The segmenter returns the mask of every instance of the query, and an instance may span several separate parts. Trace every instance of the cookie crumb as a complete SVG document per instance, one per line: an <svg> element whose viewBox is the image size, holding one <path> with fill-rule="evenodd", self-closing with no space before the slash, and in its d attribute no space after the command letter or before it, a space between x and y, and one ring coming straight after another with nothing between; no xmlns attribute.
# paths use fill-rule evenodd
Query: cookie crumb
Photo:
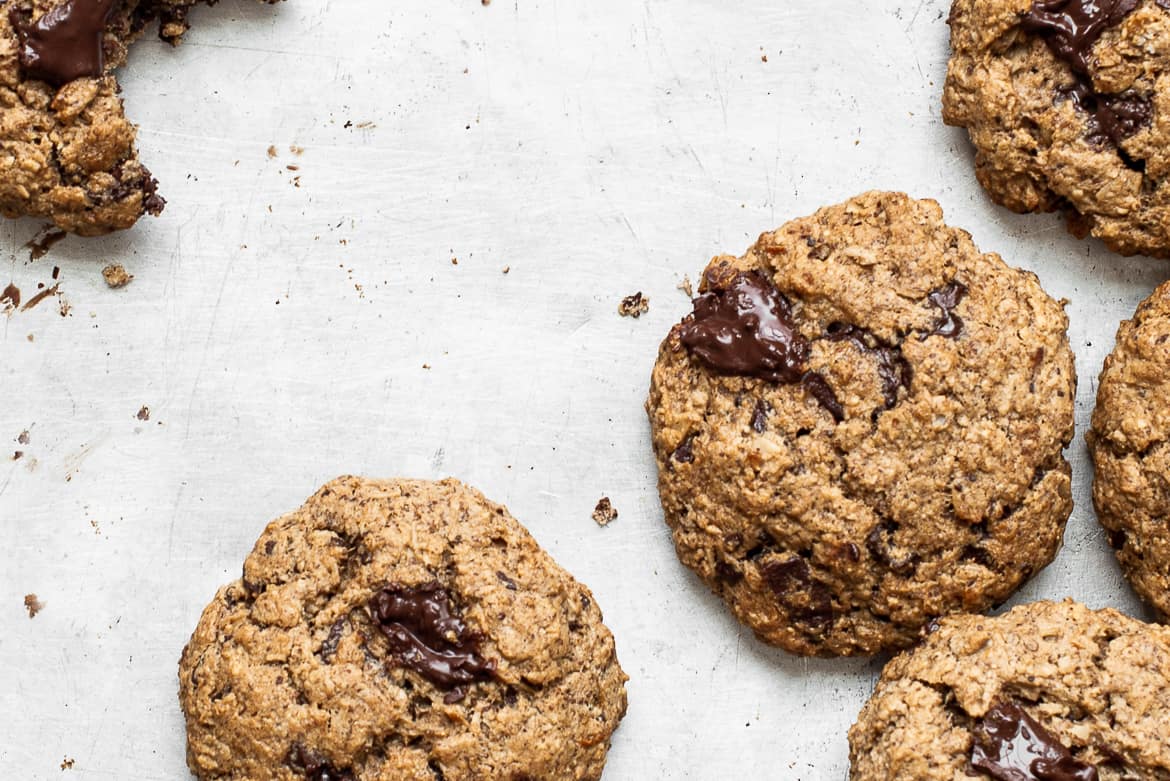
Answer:
<svg viewBox="0 0 1170 781"><path fill-rule="evenodd" d="M26 429L19 434L16 441L20 444L30 444L30 433L28 429Z"/></svg>
<svg viewBox="0 0 1170 781"><path fill-rule="evenodd" d="M136 416L138 420L143 421L148 421L150 418L150 411L149 406L143 405L137 413Z"/></svg>
<svg viewBox="0 0 1170 781"><path fill-rule="evenodd" d="M60 767L62 771L74 768L75 760L71 758L66 757L61 761Z"/></svg>
<svg viewBox="0 0 1170 781"><path fill-rule="evenodd" d="M644 296L641 291L632 295L624 297L619 305L618 310L620 316L638 318L643 314L647 312L649 308L649 298Z"/></svg>
<svg viewBox="0 0 1170 781"><path fill-rule="evenodd" d="M502 273L506 275L510 272L510 265L508 266L503 267L502 272Z"/></svg>
<svg viewBox="0 0 1170 781"><path fill-rule="evenodd" d="M592 518L599 526L604 527L613 521L618 517L618 511L613 506L609 497L602 497L598 502L592 514Z"/></svg>
<svg viewBox="0 0 1170 781"><path fill-rule="evenodd" d="M24 596L24 605L28 613L30 619L34 618L44 607L44 603L39 600L36 594L31 593Z"/></svg>
<svg viewBox="0 0 1170 781"><path fill-rule="evenodd" d="M270 145L267 150L267 155L269 158L273 158L277 157L278 153L277 149L275 145Z"/></svg>
<svg viewBox="0 0 1170 781"><path fill-rule="evenodd" d="M288 150L296 156L301 156L305 151L303 147L296 145L290 145Z"/></svg>
<svg viewBox="0 0 1170 781"><path fill-rule="evenodd" d="M134 279L134 275L128 273L122 264L112 263L105 266L102 270L102 275L107 286L112 289L116 289L124 287Z"/></svg>
<svg viewBox="0 0 1170 781"><path fill-rule="evenodd" d="M681 291L690 299L694 299L694 292L692 283L688 275L684 274L682 281L676 287Z"/></svg>

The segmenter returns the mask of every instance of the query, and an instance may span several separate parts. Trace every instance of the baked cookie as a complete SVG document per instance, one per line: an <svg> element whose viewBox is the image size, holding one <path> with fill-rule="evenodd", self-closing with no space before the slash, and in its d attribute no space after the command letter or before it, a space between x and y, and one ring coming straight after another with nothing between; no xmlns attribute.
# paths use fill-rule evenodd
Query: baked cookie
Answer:
<svg viewBox="0 0 1170 781"><path fill-rule="evenodd" d="M874 191L764 234L743 258L717 256L706 269L693 313L674 327L660 348L647 404L659 474L659 494L678 554L762 640L804 655L870 654L911 644L930 618L958 611L982 611L1002 601L1055 556L1071 506L1070 469L1061 452L1073 434L1074 369L1063 308L1042 290L1034 274L1009 268L997 255L980 253L966 232L946 226L937 203Z"/></svg>
<svg viewBox="0 0 1170 781"><path fill-rule="evenodd" d="M611 737L626 709L625 676L617 662L613 639L589 590L561 569L505 509L456 481L377 481L345 476L324 486L300 509L269 524L244 564L242 578L222 588L204 613L180 660L180 703L187 720L188 764L198 778L240 781L417 781L599 779Z"/></svg>
<svg viewBox="0 0 1170 781"><path fill-rule="evenodd" d="M917 649L899 655L886 666L875 690L849 734L852 781L995 779L1002 781L1114 781L1122 779L1170 779L1170 629L1144 624L1111 609L1094 611L1071 601L1060 603L1042 602L1021 606L998 618L968 615L945 618Z"/></svg>
<svg viewBox="0 0 1170 781"><path fill-rule="evenodd" d="M7 217L32 216L50 220L60 229L87 237L131 227L143 213L158 215L165 205L153 176L139 161L135 144L136 129L124 116L119 87L111 71L125 62L127 46L158 19L160 37L177 45L187 28L187 11L200 0L11 0L0 7L0 213Z"/></svg>
<svg viewBox="0 0 1170 781"><path fill-rule="evenodd" d="M967 128L976 150L976 176L995 201L1017 212L1065 210L1071 231L1081 237L1091 233L1119 253L1170 257L1170 4L1166 0L954 0L949 19L952 51L943 99L943 118L949 124Z"/></svg>
<svg viewBox="0 0 1170 781"><path fill-rule="evenodd" d="M1098 518L1106 530L1121 566L1136 591L1166 619L1170 619L1170 400L1170 283L1163 283L1138 308L1132 320L1122 321L1113 353L1107 358L1100 376L1096 405L1087 439L1095 466L1093 496Z"/></svg>

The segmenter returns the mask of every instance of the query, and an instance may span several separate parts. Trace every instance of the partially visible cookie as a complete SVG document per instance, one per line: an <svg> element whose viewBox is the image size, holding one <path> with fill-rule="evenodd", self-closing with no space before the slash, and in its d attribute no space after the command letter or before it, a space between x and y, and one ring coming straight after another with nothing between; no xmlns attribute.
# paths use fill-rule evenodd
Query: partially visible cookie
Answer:
<svg viewBox="0 0 1170 781"><path fill-rule="evenodd" d="M125 118L118 84L111 72L126 61L126 47L158 19L160 37L177 45L187 28L187 12L202 0L12 0L0 7L0 213L8 217L31 216L51 220L58 228L88 237L132 226L143 213L159 214L165 203L149 170L139 161L135 144L136 128Z"/></svg>
<svg viewBox="0 0 1170 781"><path fill-rule="evenodd" d="M849 734L852 781L956 781L973 777L1006 781L1118 781L1122 779L1170 779L1170 629L1144 624L1110 609L1094 611L1072 601L1025 604L998 618L966 615L942 619L922 645L893 659L885 668L875 690Z"/></svg>
<svg viewBox="0 0 1170 781"><path fill-rule="evenodd" d="M1062 454L1073 433L1074 369L1062 306L1044 293L1035 275L1008 267L997 255L980 253L966 232L946 226L938 204L874 191L764 234L743 257L718 256L708 265L693 312L672 329L660 348L647 404L659 476L659 494L678 555L765 641L808 656L867 654L911 644L931 618L959 611L983 611L1004 600L1055 556L1071 506L1070 469Z"/></svg>
<svg viewBox="0 0 1170 781"><path fill-rule="evenodd" d="M1109 540L1127 577L1139 595L1160 612L1163 619L1170 619L1170 408L1170 283L1164 283L1140 304L1132 319L1121 322L1114 350L1106 360L1100 376L1096 405L1087 439L1095 466L1093 497L1098 519L1108 532Z"/></svg>
<svg viewBox="0 0 1170 781"><path fill-rule="evenodd" d="M180 702L187 720L188 764L198 778L239 781L432 781L600 779L610 739L626 709L625 676L617 662L613 639L589 590L560 568L505 509L456 481L377 481L346 476L325 485L298 510L269 524L244 564L243 578L222 588L205 611L180 661Z"/></svg>
<svg viewBox="0 0 1170 781"><path fill-rule="evenodd" d="M1119 253L1170 257L1170 4L1164 0L954 0L949 19L952 51L943 98L943 118L949 124L967 128L976 152L976 177L995 201L1017 212L1066 211L1071 231L1082 237L1091 233Z"/></svg>

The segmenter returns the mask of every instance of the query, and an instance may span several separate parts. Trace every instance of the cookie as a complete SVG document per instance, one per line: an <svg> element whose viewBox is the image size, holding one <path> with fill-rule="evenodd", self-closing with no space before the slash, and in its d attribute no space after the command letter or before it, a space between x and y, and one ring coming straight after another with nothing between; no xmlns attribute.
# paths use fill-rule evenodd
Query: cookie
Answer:
<svg viewBox="0 0 1170 781"><path fill-rule="evenodd" d="M614 641L589 590L561 569L505 509L456 481L370 480L345 476L324 486L298 510L269 524L244 563L242 578L222 588L204 612L179 664L180 702L187 721L188 764L197 778L242 781L382 781L599 779L611 737L626 709L625 676L616 659Z"/></svg>
<svg viewBox="0 0 1170 781"><path fill-rule="evenodd" d="M1166 483L1170 468L1170 341L1170 283L1164 283L1140 304L1132 319L1121 322L1113 352L1107 357L1101 374L1091 428L1086 437L1095 466L1093 498L1096 511L1125 574L1139 595L1159 612L1164 620L1170 619L1170 484Z"/></svg>
<svg viewBox="0 0 1170 781"><path fill-rule="evenodd" d="M851 781L994 779L1007 781L1116 781L1123 779L1170 779L1170 629L1144 624L1111 609L1094 611L1072 601L1026 604L996 618L966 615L944 618L918 649L900 654L885 667L875 691L849 733Z"/></svg>
<svg viewBox="0 0 1170 781"><path fill-rule="evenodd" d="M0 214L9 217L31 216L51 220L59 229L88 237L130 227L145 213L159 215L165 204L154 177L138 158L135 127L126 119L113 70L126 61L127 46L158 19L160 38L177 45L187 28L187 11L200 0L10 0L0 11Z"/></svg>
<svg viewBox="0 0 1170 781"><path fill-rule="evenodd" d="M983 611L1001 602L1056 555L1071 508L1070 469L1062 454L1073 433L1074 368L1063 307L1044 292L1034 274L1010 268L997 255L980 253L966 232L946 226L939 205L897 193L871 192L764 234L743 257L717 256L707 267L693 312L671 330L660 349L647 402L662 505L680 560L695 571L761 639L802 655L861 655L909 645L929 619L957 611Z"/></svg>
<svg viewBox="0 0 1170 781"><path fill-rule="evenodd" d="M1165 0L954 0L949 19L952 51L943 98L943 118L948 124L966 128L976 151L976 177L994 200L1017 213L1064 210L1071 231L1082 238L1091 233L1119 253L1170 257L1170 3Z"/></svg>

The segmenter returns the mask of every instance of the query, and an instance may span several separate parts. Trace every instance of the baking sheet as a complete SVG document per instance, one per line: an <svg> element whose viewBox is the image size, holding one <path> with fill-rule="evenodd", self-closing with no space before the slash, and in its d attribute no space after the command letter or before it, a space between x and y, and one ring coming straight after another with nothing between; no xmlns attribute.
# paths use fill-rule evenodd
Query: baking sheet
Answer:
<svg viewBox="0 0 1170 781"><path fill-rule="evenodd" d="M106 239L67 239L35 263L24 246L40 225L30 220L0 222L0 281L34 292L58 268L61 296L0 320L0 443L23 458L0 457L0 763L9 778L185 779L184 730L176 698L176 660L204 604L238 569L263 525L339 474L461 478L508 505L552 554L596 593L629 676L630 712L615 737L606 779L842 778L848 768L846 734L882 662L797 659L756 642L676 560L659 510L643 403L658 342L689 305L676 286L718 252L741 253L761 231L873 187L939 199L951 223L970 230L981 247L1038 273L1050 294L1067 299L1080 378L1072 459L1076 505L1060 557L1012 602L1068 596L1144 616L1121 577L1092 514L1084 437L1100 367L1118 324L1170 269L1069 238L1056 216L1016 217L992 205L977 186L964 133L941 125L939 100L947 53L946 2L592 1L292 0L277 7L227 0L193 14L194 28L178 50L144 39L121 74L128 114L141 125L139 148L170 202L163 216ZM650 311L638 320L617 317L618 300L638 290L650 297ZM136 276L126 289L108 290L99 269L116 260ZM589 516L599 497L609 496L621 515L603 530ZM21 600L31 592L46 605L31 621Z"/></svg>

